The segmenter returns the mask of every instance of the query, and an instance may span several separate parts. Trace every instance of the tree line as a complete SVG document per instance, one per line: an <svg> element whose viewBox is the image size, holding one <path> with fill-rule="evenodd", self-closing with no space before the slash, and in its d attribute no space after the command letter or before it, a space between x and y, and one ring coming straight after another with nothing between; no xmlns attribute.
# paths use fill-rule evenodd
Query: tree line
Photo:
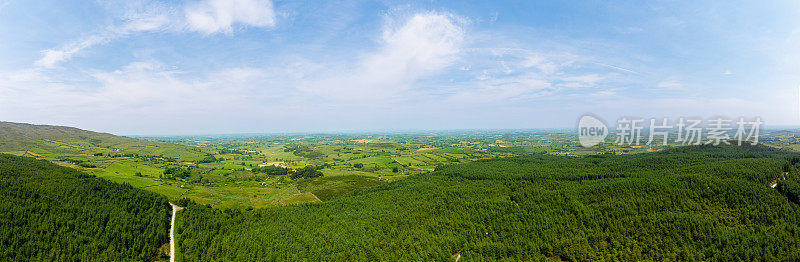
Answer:
<svg viewBox="0 0 800 262"><path fill-rule="evenodd" d="M152 260L159 257L158 247L167 242L171 211L166 197L135 188L129 185L110 182L69 168L58 166L43 160L0 154L0 231L0 261L107 261Z"/></svg>

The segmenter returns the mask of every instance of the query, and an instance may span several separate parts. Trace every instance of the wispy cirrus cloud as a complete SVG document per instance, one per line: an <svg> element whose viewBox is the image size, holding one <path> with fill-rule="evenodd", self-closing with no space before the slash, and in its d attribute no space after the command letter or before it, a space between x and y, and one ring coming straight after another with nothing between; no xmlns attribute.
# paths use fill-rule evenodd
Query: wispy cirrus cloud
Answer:
<svg viewBox="0 0 800 262"><path fill-rule="evenodd" d="M191 30L207 34L222 33L231 34L233 31L233 26L239 24L256 27L274 27L276 24L275 12L271 1L257 0L206 0L195 4L187 5L185 12L185 16L187 27Z"/></svg>
<svg viewBox="0 0 800 262"><path fill-rule="evenodd" d="M127 37L133 33L150 31L199 32L208 35L219 33L232 34L234 25L239 25L265 28L274 27L276 23L275 13L271 0L205 0L195 3L176 6L159 2L148 2L131 5L120 20L119 24L106 26L95 33L65 44L60 47L41 51L42 57L34 62L36 66L49 68L70 59L83 50L98 45L105 44L118 39Z"/></svg>
<svg viewBox="0 0 800 262"><path fill-rule="evenodd" d="M42 57L33 63L37 66L44 67L52 67L61 62L69 59L75 55L78 52L86 48L99 44L105 43L118 36L110 35L102 36L98 35L94 35L75 42L70 43L57 49L49 49L41 51Z"/></svg>
<svg viewBox="0 0 800 262"><path fill-rule="evenodd" d="M663 81L662 81L657 84L657 87L661 89L668 90L684 90L684 84L679 81L675 79L671 79Z"/></svg>
<svg viewBox="0 0 800 262"><path fill-rule="evenodd" d="M333 100L345 99L349 100L366 98L377 99L392 97L413 87L413 83L424 77L438 73L454 64L458 58L465 34L463 26L465 22L462 18L448 13L425 12L412 15L406 19L398 21L389 18L381 34L378 48L372 51L361 53L355 61L342 63L338 65L332 63L311 68L329 68L323 71L316 71L299 81L301 90Z"/></svg>
<svg viewBox="0 0 800 262"><path fill-rule="evenodd" d="M560 21L570 9L540 10L529 4L526 14L515 13L524 3L505 3L506 8L487 10L441 2L392 6L361 2L326 4L287 1L275 2L251 0L195 0L191 2L125 1L121 12L115 9L121 0L101 0L108 8L91 19L70 16L43 20L68 23L64 28L104 21L108 23L77 38L51 46L16 45L8 39L0 45L7 61L20 60L0 65L0 118L26 122L66 124L132 133L175 132L224 132L224 127L240 131L306 130L319 126L329 130L402 127L417 128L534 127L571 125L573 115L591 112L612 116L622 113L661 114L672 111L671 103L681 102L697 112L737 112L726 108L745 104L782 119L796 119L779 107L796 103L797 63L797 20L783 28L784 21L763 21L760 10L744 21L736 11L725 15L731 19L705 26L709 16L677 15L684 24L670 24L667 17L689 12L647 12L652 4L667 10L683 6L693 10L697 6L676 3L644 4L633 11L612 8L615 3L599 4L624 21L609 22L589 14ZM40 36L23 39L18 43L43 43L53 28L41 27ZM32 18L42 10L25 11L17 0L7 7ZM88 55L75 66L59 67L74 57ZM94 8L94 3L74 2L75 6ZM761 5L767 12L783 9ZM11 39L27 32L16 32L5 37ZM10 17L3 16L5 24L14 25ZM210 120L227 124L202 125ZM795 16L775 15L787 21ZM25 70L37 58L36 66ZM770 103L742 103L762 100ZM722 9L702 8L724 13Z"/></svg>

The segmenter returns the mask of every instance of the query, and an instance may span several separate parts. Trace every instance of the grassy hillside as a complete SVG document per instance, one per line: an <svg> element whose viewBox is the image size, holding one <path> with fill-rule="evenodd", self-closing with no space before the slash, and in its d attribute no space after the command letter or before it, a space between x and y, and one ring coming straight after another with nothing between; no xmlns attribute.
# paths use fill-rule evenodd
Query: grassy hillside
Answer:
<svg viewBox="0 0 800 262"><path fill-rule="evenodd" d="M0 231L0 261L128 261L133 260L144 261L158 258L158 248L168 241L168 231L171 212L166 197L124 185L114 183L65 167L61 167L43 160L0 154Z"/></svg>
<svg viewBox="0 0 800 262"><path fill-rule="evenodd" d="M202 159L207 153L203 152L200 148L174 144L152 142L144 140L118 136L110 134L94 132L70 127L26 124L22 123L0 122L0 151L20 155L26 154L32 156L54 158L66 155L90 156L96 153L115 154L136 154L144 156L161 156L189 161Z"/></svg>
<svg viewBox="0 0 800 262"><path fill-rule="evenodd" d="M301 191L285 171L281 177L258 172L258 165L267 160L255 155L256 160L243 160L253 152L229 153L220 153L214 148L156 142L88 131L69 127L38 125L0 122L0 152L49 160L57 164L73 168L118 183L127 183L134 187L161 194L175 200L181 197L187 197L204 204L211 204L217 207L259 207L324 201L356 189L381 184L376 178L349 176L339 179L322 179L304 181ZM184 170L188 172L179 177L165 173L169 168ZM322 195L316 197L312 191Z"/></svg>
<svg viewBox="0 0 800 262"><path fill-rule="evenodd" d="M190 203L182 215L180 248L188 260L348 260L367 261L400 260L451 261L460 255L462 261L500 260L519 261L558 259L574 261L619 260L700 260L723 261L745 260L780 261L800 259L800 211L790 195L770 187L770 181L782 176L797 177L797 154L764 147L692 146L645 154L620 156L566 157L539 155L481 161L444 167L432 173L415 176L323 203L251 210L215 209Z"/></svg>

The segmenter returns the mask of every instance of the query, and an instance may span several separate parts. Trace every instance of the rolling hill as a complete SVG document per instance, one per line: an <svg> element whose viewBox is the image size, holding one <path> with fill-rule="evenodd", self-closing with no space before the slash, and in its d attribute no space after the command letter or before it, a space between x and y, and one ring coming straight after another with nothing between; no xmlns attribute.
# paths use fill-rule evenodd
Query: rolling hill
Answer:
<svg viewBox="0 0 800 262"><path fill-rule="evenodd" d="M182 145L156 142L89 131L71 127L4 122L0 122L0 151L17 155L27 155L52 159L67 155L89 155L97 153L116 154L134 154L150 156L160 156L189 161L199 160L206 156L209 149L204 149Z"/></svg>

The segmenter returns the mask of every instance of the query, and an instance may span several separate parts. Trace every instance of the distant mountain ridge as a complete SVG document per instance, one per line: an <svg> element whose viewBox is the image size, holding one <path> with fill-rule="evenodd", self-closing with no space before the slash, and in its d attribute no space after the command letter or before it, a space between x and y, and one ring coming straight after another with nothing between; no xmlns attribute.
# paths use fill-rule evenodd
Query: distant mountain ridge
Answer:
<svg viewBox="0 0 800 262"><path fill-rule="evenodd" d="M124 154L132 154L162 156L185 159L203 158L207 153L199 148L182 145L157 142L85 130L73 127L7 122L0 121L0 152L19 153L31 152L37 155L60 154L86 154L100 152Z"/></svg>

